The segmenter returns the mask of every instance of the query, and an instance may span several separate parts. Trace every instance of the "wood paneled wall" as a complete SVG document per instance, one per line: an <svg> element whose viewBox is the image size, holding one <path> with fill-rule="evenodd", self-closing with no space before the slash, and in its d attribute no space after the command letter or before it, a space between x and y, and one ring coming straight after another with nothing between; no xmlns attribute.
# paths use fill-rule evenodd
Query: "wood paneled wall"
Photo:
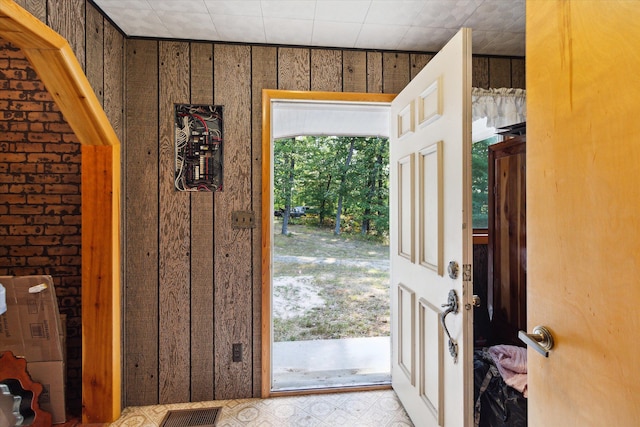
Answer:
<svg viewBox="0 0 640 427"><path fill-rule="evenodd" d="M131 39L126 42L126 96L125 190L126 246L124 300L124 382L125 406L260 396L261 228L238 230L231 229L231 213L235 210L253 210L260 219L261 198L261 90L266 89L379 92L394 93L402 89L434 55L424 54L267 46ZM212 103L224 106L224 191L217 193L183 193L175 191L173 184L174 154L173 108L175 103ZM524 59L518 58L476 57L474 61L474 85L482 87L521 87L524 83ZM242 362L232 362L231 352L234 342L243 345Z"/></svg>

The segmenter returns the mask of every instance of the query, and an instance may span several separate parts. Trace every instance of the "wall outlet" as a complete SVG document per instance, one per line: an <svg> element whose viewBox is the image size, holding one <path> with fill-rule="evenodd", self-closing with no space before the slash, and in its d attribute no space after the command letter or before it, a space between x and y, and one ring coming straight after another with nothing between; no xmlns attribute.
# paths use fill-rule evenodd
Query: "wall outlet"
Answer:
<svg viewBox="0 0 640 427"><path fill-rule="evenodd" d="M232 228L238 229L243 228L256 228L255 213L252 211L232 211Z"/></svg>
<svg viewBox="0 0 640 427"><path fill-rule="evenodd" d="M235 362L241 362L242 360L242 344L240 343L236 343L232 344L232 361Z"/></svg>

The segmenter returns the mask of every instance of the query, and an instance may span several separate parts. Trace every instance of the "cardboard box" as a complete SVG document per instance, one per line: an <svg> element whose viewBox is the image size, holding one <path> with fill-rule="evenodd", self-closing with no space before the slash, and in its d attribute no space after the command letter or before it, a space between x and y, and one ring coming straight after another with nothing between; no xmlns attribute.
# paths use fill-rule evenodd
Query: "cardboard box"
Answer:
<svg viewBox="0 0 640 427"><path fill-rule="evenodd" d="M27 361L27 369L34 382L42 383L44 390L39 400L43 409L51 413L54 423L66 422L65 403L65 386L64 331L59 313L52 276L0 276L0 282L6 289L7 312L0 316L0 351L11 350L16 357L24 357Z"/></svg>
<svg viewBox="0 0 640 427"><path fill-rule="evenodd" d="M61 361L53 361L49 362L27 362L27 370L33 381L42 384L43 391L39 398L40 407L46 411L52 414L52 422L55 424L66 422L65 399L65 387L64 383L65 371L65 364Z"/></svg>
<svg viewBox="0 0 640 427"><path fill-rule="evenodd" d="M16 357L24 357L28 362L47 361L63 361L63 351L60 337L62 329L55 292L51 276L0 276L0 281L6 289L7 312L0 317L0 350L11 350ZM43 284L47 287L39 292L30 293L28 289Z"/></svg>

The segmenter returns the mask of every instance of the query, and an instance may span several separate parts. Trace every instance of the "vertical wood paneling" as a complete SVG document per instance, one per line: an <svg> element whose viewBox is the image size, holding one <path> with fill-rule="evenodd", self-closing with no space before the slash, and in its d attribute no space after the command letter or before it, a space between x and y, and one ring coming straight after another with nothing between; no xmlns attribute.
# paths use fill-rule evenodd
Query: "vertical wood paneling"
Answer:
<svg viewBox="0 0 640 427"><path fill-rule="evenodd" d="M174 184L175 160L174 103L189 103L189 44L180 42L160 42L159 47L160 66L159 77L159 127L160 131L159 190L160 201L159 248L159 296L160 300L159 315L159 397L160 403L188 401L190 397L190 375L189 362L190 335L187 331L190 327L190 277L189 270L191 250L190 221L190 193L176 191Z"/></svg>
<svg viewBox="0 0 640 427"><path fill-rule="evenodd" d="M16 3L26 10L41 21L47 23L46 18L47 0L16 0Z"/></svg>
<svg viewBox="0 0 640 427"><path fill-rule="evenodd" d="M191 365L191 401L214 400L214 356L215 338L213 332L214 313L213 294L214 287L213 230L214 213L213 192L196 192L191 195L191 324L191 346L190 351ZM192 43L190 63L191 79L191 102L195 104L213 104L213 46L208 43Z"/></svg>
<svg viewBox="0 0 640 427"><path fill-rule="evenodd" d="M230 45L214 45L214 74L216 81L214 97L217 103L224 105L225 126L224 131L224 170L225 178L224 191L216 194L215 226L214 231L216 238L214 253L216 261L215 278L215 319L214 326L216 343L215 350L216 359L215 370L215 399L228 399L252 396L252 386L252 290L251 239L254 229L231 229L230 220L233 210L249 210L251 205L251 52L250 46ZM235 342L242 345L242 362L232 362L232 346Z"/></svg>
<svg viewBox="0 0 640 427"><path fill-rule="evenodd" d="M104 29L104 91L103 103L105 112L119 139L122 141L124 132L123 117L123 95L124 51L124 39L121 33L114 28L109 22L106 22Z"/></svg>
<svg viewBox="0 0 640 427"><path fill-rule="evenodd" d="M47 6L48 18L47 25L57 32L67 40L72 50L76 56L83 70L85 69L85 0L67 0L63 1L57 0L48 0Z"/></svg>
<svg viewBox="0 0 640 427"><path fill-rule="evenodd" d="M273 89L277 87L277 49L272 47L253 46L252 51L252 90L252 186L252 209L256 214L256 228L253 232L252 251L253 279L253 304L252 308L253 328L252 344L253 358L253 397L261 397L262 340L261 331L262 287L262 272L260 267L262 263L262 242L260 230L261 229L262 179L262 93L262 89Z"/></svg>
<svg viewBox="0 0 640 427"><path fill-rule="evenodd" d="M526 89L526 75L525 62L524 58L512 58L511 61L511 79L512 85L510 87Z"/></svg>
<svg viewBox="0 0 640 427"><path fill-rule="evenodd" d="M338 92L342 91L342 50L311 49L311 91L323 91Z"/></svg>
<svg viewBox="0 0 640 427"><path fill-rule="evenodd" d="M87 66L85 69L85 73L99 101L103 106L104 76L103 70L104 68L104 19L101 13L92 5L88 5L86 11L86 50Z"/></svg>
<svg viewBox="0 0 640 427"><path fill-rule="evenodd" d="M305 48L278 48L278 89L289 90L310 90L310 50Z"/></svg>
<svg viewBox="0 0 640 427"><path fill-rule="evenodd" d="M342 53L343 57L343 64L342 68L343 76L343 92L367 92L367 53L363 51L357 51L347 50Z"/></svg>
<svg viewBox="0 0 640 427"><path fill-rule="evenodd" d="M489 74L488 57L475 57L475 55L472 59L472 86L475 87L487 89L489 88Z"/></svg>
<svg viewBox="0 0 640 427"><path fill-rule="evenodd" d="M409 54L402 53L384 52L383 55L383 93L398 93L407 85L410 80L409 61Z"/></svg>
<svg viewBox="0 0 640 427"><path fill-rule="evenodd" d="M383 67L382 63L383 59L383 56L381 52L367 52L367 92L372 93L383 93Z"/></svg>
<svg viewBox="0 0 640 427"><path fill-rule="evenodd" d="M410 65L411 79L413 79L424 67L433 57L435 55L429 54L410 54Z"/></svg>
<svg viewBox="0 0 640 427"><path fill-rule="evenodd" d="M126 239L125 244L127 257L122 261L125 269L124 298L124 380L125 406L149 405L158 403L158 338L159 334L158 295L158 233L159 223L158 200L158 162L159 158L158 133L158 43L154 41L128 40L126 44L126 95L125 99L126 113L125 173L127 178L125 197L125 216L127 221L124 225Z"/></svg>
<svg viewBox="0 0 640 427"><path fill-rule="evenodd" d="M511 60L508 58L497 58L491 57L489 60L489 87L494 88L511 87Z"/></svg>

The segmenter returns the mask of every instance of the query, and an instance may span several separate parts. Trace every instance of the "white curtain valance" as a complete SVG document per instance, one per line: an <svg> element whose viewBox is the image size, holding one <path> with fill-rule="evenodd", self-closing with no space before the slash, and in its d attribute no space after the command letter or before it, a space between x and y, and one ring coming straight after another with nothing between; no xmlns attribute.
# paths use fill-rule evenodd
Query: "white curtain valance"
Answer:
<svg viewBox="0 0 640 427"><path fill-rule="evenodd" d="M526 91L523 89L507 88L487 89L477 88L472 88L472 119L474 123L478 120L486 118L486 127L499 129L499 128L519 123L526 122Z"/></svg>

